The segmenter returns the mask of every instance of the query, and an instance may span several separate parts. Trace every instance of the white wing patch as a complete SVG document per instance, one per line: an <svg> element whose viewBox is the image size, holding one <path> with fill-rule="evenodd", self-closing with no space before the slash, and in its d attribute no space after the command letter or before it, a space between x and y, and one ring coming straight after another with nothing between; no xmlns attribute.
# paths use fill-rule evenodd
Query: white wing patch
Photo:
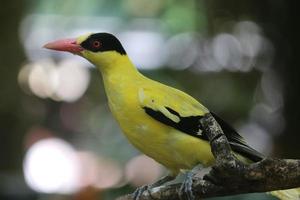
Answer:
<svg viewBox="0 0 300 200"><path fill-rule="evenodd" d="M202 136L203 131L199 128L198 132L195 134L198 136Z"/></svg>

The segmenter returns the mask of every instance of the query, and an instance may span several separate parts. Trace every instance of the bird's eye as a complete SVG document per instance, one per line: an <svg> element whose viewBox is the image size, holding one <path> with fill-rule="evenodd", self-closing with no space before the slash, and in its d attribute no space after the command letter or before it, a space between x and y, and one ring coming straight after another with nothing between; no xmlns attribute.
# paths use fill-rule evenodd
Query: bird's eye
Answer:
<svg viewBox="0 0 300 200"><path fill-rule="evenodd" d="M94 40L92 44L94 48L98 48L102 45L101 44L100 42L96 40L95 42Z"/></svg>

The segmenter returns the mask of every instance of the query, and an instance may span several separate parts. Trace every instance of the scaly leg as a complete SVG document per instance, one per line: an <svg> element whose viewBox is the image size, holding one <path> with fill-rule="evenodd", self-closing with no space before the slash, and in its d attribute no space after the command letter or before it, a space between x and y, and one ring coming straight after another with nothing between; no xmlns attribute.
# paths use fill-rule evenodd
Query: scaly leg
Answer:
<svg viewBox="0 0 300 200"><path fill-rule="evenodd" d="M195 199L195 195L194 195L192 190L193 178L196 173L197 175L197 171L198 173L200 169L203 169L203 165L200 164L196 166L191 170L187 172L184 180L180 188L180 197L185 197L183 198L189 200L193 200Z"/></svg>
<svg viewBox="0 0 300 200"><path fill-rule="evenodd" d="M151 184L142 186L136 189L134 193L132 194L134 195L133 199L135 200L139 200L141 195L142 195L143 192L155 187L157 187L174 179L174 177L169 175L165 175L167 176L164 176L157 181Z"/></svg>

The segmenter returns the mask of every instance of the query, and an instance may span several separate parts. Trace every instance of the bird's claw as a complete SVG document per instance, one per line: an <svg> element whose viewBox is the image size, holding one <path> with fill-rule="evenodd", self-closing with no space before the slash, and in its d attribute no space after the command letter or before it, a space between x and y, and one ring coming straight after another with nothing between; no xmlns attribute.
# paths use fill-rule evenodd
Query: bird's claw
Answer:
<svg viewBox="0 0 300 200"><path fill-rule="evenodd" d="M187 175L184 180L180 188L179 194L180 198L180 199L193 200L195 199L195 195L193 193L192 188L193 180L193 176L194 174L190 172L188 172Z"/></svg>
<svg viewBox="0 0 300 200"><path fill-rule="evenodd" d="M157 187L168 182L169 182L169 181L174 179L175 178L169 175L168 175L166 176L165 176L160 179L154 183L149 185L145 185L138 188L137 188L133 194L133 199L135 200L139 200L142 194L146 191L150 192L149 191L149 190L155 187Z"/></svg>
<svg viewBox="0 0 300 200"><path fill-rule="evenodd" d="M136 189L134 193L133 194L133 199L135 200L139 200L141 196L143 193L144 192L148 190L149 188L149 186L147 185L143 185L145 186L142 186Z"/></svg>

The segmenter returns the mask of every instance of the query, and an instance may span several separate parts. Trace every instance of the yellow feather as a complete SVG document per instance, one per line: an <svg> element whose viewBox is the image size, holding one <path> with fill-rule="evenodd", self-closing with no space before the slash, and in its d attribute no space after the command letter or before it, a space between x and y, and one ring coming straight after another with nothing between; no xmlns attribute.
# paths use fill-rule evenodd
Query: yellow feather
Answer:
<svg viewBox="0 0 300 200"><path fill-rule="evenodd" d="M115 52L106 52L104 60L99 61L99 54L89 52L87 55L89 60L97 63L97 66L102 73L104 84L108 99L110 108L114 116L128 139L134 146L147 155L151 157L168 168L176 175L182 169L190 169L194 166L199 163L206 165L212 164L214 158L211 152L208 142L188 135L172 128L157 121L145 113L142 107L147 106L160 111L165 115L175 122L179 121L178 117L168 111L165 107L169 107L179 112L183 116L202 115L209 111L194 99L185 93L149 79L139 73L126 55L121 55Z"/></svg>
<svg viewBox="0 0 300 200"><path fill-rule="evenodd" d="M195 99L183 92L149 79L140 74L126 55L122 55L114 51L109 51L97 53L84 50L81 55L95 64L102 74L110 109L129 141L138 149L155 160L168 168L174 175L178 174L181 170L190 169L200 163L205 166L209 166L213 164L214 158L211 152L209 142L189 135L157 121L145 113L142 107L147 106L154 110L159 111L174 122L181 120L175 115L169 112L166 107L176 110L182 117L195 116L202 116L209 111ZM285 199L294 199L294 197L299 197L299 192L296 188L291 190L277 191L270 192L273 195ZM85 35L78 40L82 41L89 35ZM238 155L241 160L247 161L247 159Z"/></svg>

